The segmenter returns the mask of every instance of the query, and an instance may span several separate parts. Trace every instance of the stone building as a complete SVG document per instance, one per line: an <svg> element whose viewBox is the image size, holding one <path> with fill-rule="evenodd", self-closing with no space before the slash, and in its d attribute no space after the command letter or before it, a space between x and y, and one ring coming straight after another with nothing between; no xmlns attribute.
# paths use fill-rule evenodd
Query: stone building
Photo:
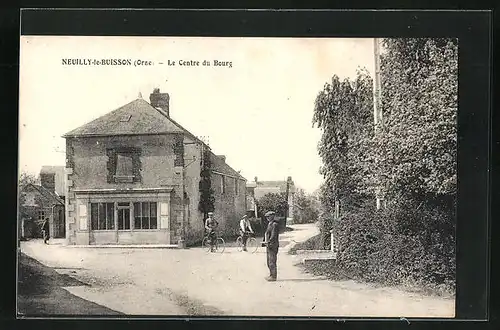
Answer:
<svg viewBox="0 0 500 330"><path fill-rule="evenodd" d="M43 185L48 188L52 191L56 193L60 198L64 199L65 195L66 188L65 175L65 166L42 166L40 173L40 179Z"/></svg>
<svg viewBox="0 0 500 330"><path fill-rule="evenodd" d="M246 205L245 194L246 179L226 163L224 156L216 156L207 145L172 119L169 107L169 95L156 88L150 96L150 104L141 97L64 135L66 142L66 160L67 192L66 196L68 244L86 245L91 244L176 244L184 242L188 244L201 241L204 231L203 214L199 211L200 193L200 177L204 156L208 153L211 165L210 172L211 183L214 194L215 218L220 222L221 235L229 235L237 230L238 220L245 212Z"/></svg>
<svg viewBox="0 0 500 330"><path fill-rule="evenodd" d="M294 197L296 189L295 185L291 177L288 177L287 180L279 181L259 181L256 176L253 181L247 182L247 194L249 201L247 201L247 214L257 214L255 207L256 203L260 198L269 193L286 193L288 185L288 220L292 220L294 215Z"/></svg>
<svg viewBox="0 0 500 330"><path fill-rule="evenodd" d="M19 230L20 238L38 238L42 237L42 233L41 228L45 218L49 218L49 233L51 238L65 238L65 217L64 200L57 195L54 190L55 173L51 175L41 175L41 184L28 184L23 187L20 192L19 205Z"/></svg>

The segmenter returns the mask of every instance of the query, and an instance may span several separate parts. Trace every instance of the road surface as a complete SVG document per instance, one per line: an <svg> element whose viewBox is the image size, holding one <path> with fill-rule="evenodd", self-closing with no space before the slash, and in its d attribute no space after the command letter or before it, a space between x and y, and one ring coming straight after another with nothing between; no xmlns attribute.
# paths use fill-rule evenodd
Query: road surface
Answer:
<svg viewBox="0 0 500 330"><path fill-rule="evenodd" d="M343 317L353 316L362 317L454 317L454 300L420 295L389 288L381 288L349 281L331 281L305 273L295 265L301 261L300 256L287 255L287 250L296 242L300 242L317 234L318 230L314 224L292 225L294 230L280 235L281 247L278 257L278 282L267 282L263 279L268 275L265 250L261 248L254 254L239 252L234 248L227 248L223 254L210 254L199 248L180 250L165 249L75 248L58 245L45 245L39 241L22 242L21 248L24 253L59 272L70 276L88 285L64 287L70 293L115 311L131 315L206 315L243 316L320 316Z"/></svg>

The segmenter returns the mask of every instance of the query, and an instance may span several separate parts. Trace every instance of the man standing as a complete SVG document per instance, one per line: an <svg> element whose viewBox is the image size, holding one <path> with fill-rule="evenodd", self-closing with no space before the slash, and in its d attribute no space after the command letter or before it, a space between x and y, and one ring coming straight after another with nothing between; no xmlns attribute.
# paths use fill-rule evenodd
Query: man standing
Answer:
<svg viewBox="0 0 500 330"><path fill-rule="evenodd" d="M216 235L215 230L218 226L218 222L213 218L213 212L208 212L208 217L205 222L205 228L207 231L208 236L210 239L210 244L212 253L213 252L213 248L215 243L216 243Z"/></svg>
<svg viewBox="0 0 500 330"><path fill-rule="evenodd" d="M49 238L49 218L45 218L45 219L42 225L42 232L43 234L44 244L47 244L47 242Z"/></svg>
<svg viewBox="0 0 500 330"><path fill-rule="evenodd" d="M264 243L267 248L267 264L270 272L270 276L265 278L268 281L276 281L277 277L277 257L279 245L279 228L277 219L275 217L275 212L270 211L265 214L268 224L265 234L265 243Z"/></svg>
<svg viewBox="0 0 500 330"><path fill-rule="evenodd" d="M248 234L251 233L253 234L254 232L251 226L247 215L244 215L240 221L240 235L242 236L243 250L243 251L247 251L246 245L248 237Z"/></svg>

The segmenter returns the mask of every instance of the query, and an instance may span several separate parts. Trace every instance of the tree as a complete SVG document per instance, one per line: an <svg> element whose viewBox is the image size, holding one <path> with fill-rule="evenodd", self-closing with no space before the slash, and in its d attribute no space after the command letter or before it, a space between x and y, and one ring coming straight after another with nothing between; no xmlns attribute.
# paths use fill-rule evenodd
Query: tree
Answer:
<svg viewBox="0 0 500 330"><path fill-rule="evenodd" d="M372 111L372 79L366 70L360 68L354 80L345 79L341 82L338 76L334 75L330 83L326 84L316 98L313 119L313 124L322 129L322 136L318 148L323 163L320 171L325 180L321 188L321 201L327 208L333 206L337 200L348 207L352 203L356 204L356 199L370 192L371 185L366 181L368 165L366 165L368 148L366 141L370 139L373 134Z"/></svg>
<svg viewBox="0 0 500 330"><path fill-rule="evenodd" d="M276 216L284 217L286 215L287 205L287 198L285 193L281 192L282 193L268 193L263 196L257 200L257 205L260 216L263 216L266 212L270 211L274 211L276 214Z"/></svg>
<svg viewBox="0 0 500 330"><path fill-rule="evenodd" d="M308 194L302 189L297 189L294 198L294 222L301 223L310 223L318 221L319 209L319 202L313 194Z"/></svg>
<svg viewBox="0 0 500 330"><path fill-rule="evenodd" d="M31 173L22 171L20 174L18 182L19 187L23 187L28 184L36 184L38 181L39 183L39 178L35 175Z"/></svg>
<svg viewBox="0 0 500 330"><path fill-rule="evenodd" d="M21 193L25 186L29 184L36 184L39 182L39 178L35 175L31 173L22 171L24 172L21 172L18 181L18 201L19 205L23 205L23 196Z"/></svg>

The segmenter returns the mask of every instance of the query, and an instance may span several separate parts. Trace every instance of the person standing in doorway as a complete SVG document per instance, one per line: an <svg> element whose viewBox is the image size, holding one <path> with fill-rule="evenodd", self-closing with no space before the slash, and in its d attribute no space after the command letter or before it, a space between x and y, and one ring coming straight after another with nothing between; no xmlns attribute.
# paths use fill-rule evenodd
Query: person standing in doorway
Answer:
<svg viewBox="0 0 500 330"><path fill-rule="evenodd" d="M44 242L44 244L48 244L49 234L49 218L45 218L45 219L42 225L42 230Z"/></svg>
<svg viewBox="0 0 500 330"><path fill-rule="evenodd" d="M277 257L279 246L279 227L278 222L275 216L275 212L270 211L265 214L265 216L268 222L267 228L265 234L265 240L264 244L267 248L267 264L269 269L270 275L265 279L268 281L276 281L277 277Z"/></svg>

